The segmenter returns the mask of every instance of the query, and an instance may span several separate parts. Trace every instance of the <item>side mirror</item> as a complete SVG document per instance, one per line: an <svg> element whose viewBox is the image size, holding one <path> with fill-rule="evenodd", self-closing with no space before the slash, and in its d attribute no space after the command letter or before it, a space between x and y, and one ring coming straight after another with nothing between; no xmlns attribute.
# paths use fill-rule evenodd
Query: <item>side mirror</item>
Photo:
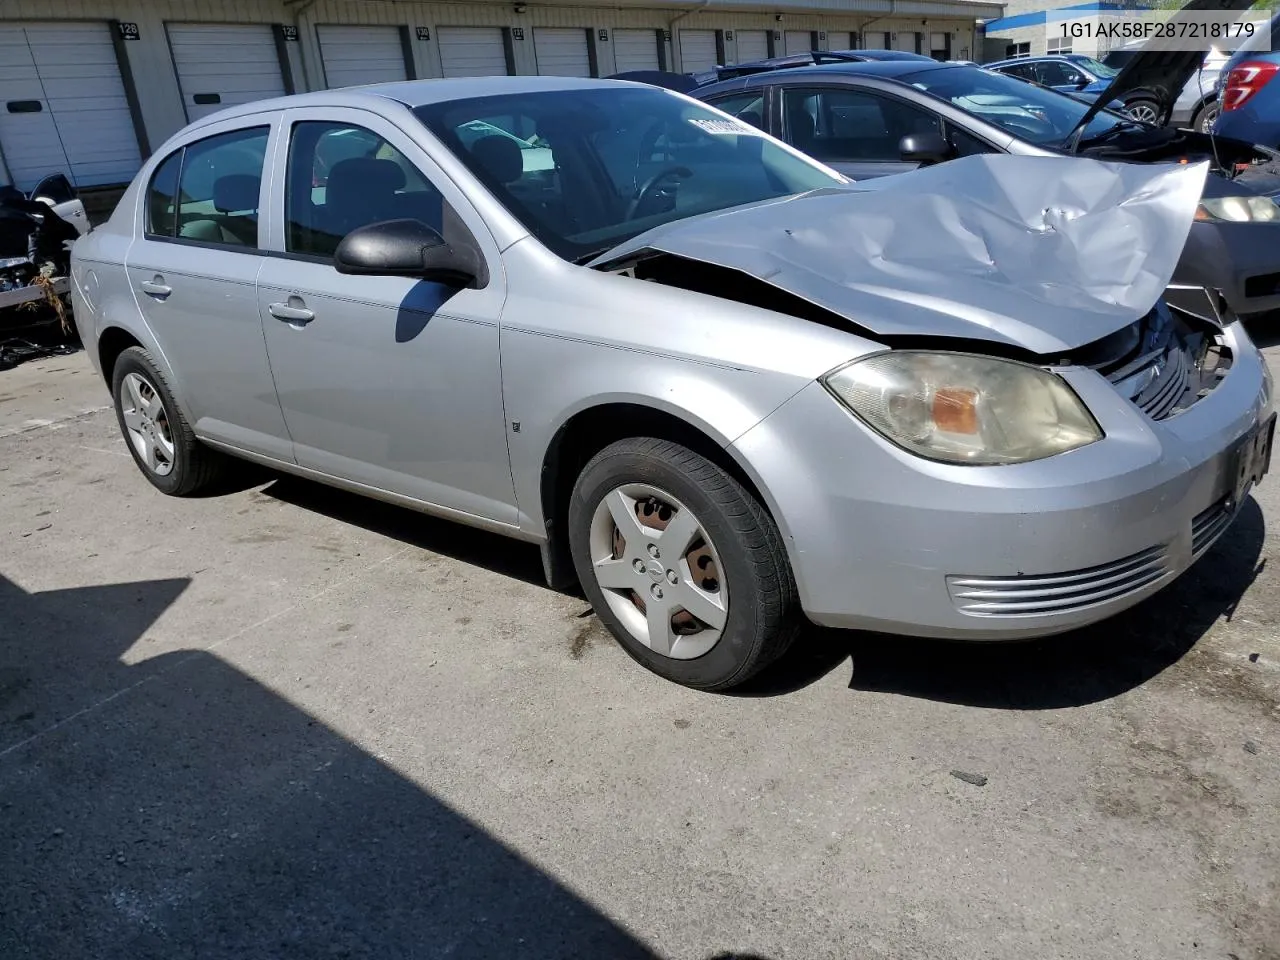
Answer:
<svg viewBox="0 0 1280 960"><path fill-rule="evenodd" d="M338 245L334 254L334 265L339 274L399 276L425 280L459 288L483 286L483 265L477 252L469 248L458 248L448 244L436 230L417 219L398 219L365 225L349 232Z"/></svg>
<svg viewBox="0 0 1280 960"><path fill-rule="evenodd" d="M1082 90L1088 86L1090 82L1088 78L1080 77L1075 82L1076 90Z"/></svg>
<svg viewBox="0 0 1280 960"><path fill-rule="evenodd" d="M900 157L903 161L918 162L924 165L943 162L950 158L952 150L950 146L940 133L933 131L905 135L899 142Z"/></svg>

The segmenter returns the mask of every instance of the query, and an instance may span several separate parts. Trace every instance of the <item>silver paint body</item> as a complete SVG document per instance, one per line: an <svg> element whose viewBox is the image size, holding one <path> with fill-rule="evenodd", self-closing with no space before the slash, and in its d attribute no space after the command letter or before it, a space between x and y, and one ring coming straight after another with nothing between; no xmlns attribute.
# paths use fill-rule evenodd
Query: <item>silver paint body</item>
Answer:
<svg viewBox="0 0 1280 960"><path fill-rule="evenodd" d="M855 358L886 349L869 337L742 304L567 263L531 236L412 115L407 104L524 90L574 88L608 81L514 77L410 83L309 94L234 108L199 121L156 150L108 222L76 244L73 262L75 315L90 356L107 328L121 328L150 350L197 435L213 446L289 471L537 543L547 539L541 487L544 462L555 435L572 416L603 404L628 403L665 411L691 424L728 452L757 486L783 533L805 612L817 623L979 639L1051 633L1107 617L1170 582L1191 563L1190 521L1225 492L1232 444L1270 411L1261 358L1238 324L1228 329L1237 362L1215 393L1174 419L1154 423L1088 368L1062 370L1107 433L1104 441L1038 462L1002 467L950 466L915 458L873 433L834 400L816 378ZM405 279L342 276L327 265L284 258L283 194L288 123L306 117L357 122L384 136L436 184L475 236L488 263L489 285L446 297L434 285ZM143 237L143 192L156 165L181 143L257 123L273 126L260 198L259 251L227 251ZM962 612L949 595L947 575L1010 575L1078 570L1122 558L1155 544L1167 545L1167 572L1139 591L1066 615L992 619ZM301 327L274 318L268 306L303 302L316 319ZM171 289L162 299L145 292L142 283Z"/></svg>

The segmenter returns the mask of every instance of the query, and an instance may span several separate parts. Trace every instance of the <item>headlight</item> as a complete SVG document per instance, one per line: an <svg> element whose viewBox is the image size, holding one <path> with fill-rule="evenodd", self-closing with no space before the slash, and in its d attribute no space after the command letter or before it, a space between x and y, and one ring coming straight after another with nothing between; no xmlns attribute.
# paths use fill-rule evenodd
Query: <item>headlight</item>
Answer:
<svg viewBox="0 0 1280 960"><path fill-rule="evenodd" d="M1232 196L1217 198L1203 198L1196 212L1196 220L1214 220L1234 222L1280 222L1280 208L1271 198L1260 196Z"/></svg>
<svg viewBox="0 0 1280 960"><path fill-rule="evenodd" d="M1101 440L1103 432L1076 394L1062 379L1039 368L1022 363L968 354L895 351L857 360L823 377L822 382L849 410L890 441L921 457L953 463L981 465L1017 463L1041 459Z"/></svg>

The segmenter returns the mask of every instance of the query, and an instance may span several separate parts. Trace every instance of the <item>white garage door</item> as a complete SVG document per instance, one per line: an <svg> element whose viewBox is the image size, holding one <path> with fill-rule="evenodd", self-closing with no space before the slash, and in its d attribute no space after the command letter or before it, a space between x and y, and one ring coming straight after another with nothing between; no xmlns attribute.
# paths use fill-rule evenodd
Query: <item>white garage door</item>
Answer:
<svg viewBox="0 0 1280 960"><path fill-rule="evenodd" d="M740 30L736 32L738 63L748 63L768 58L768 36L766 31L758 30Z"/></svg>
<svg viewBox="0 0 1280 960"><path fill-rule="evenodd" d="M660 65L657 42L658 32L652 29L620 29L613 31L615 67L617 73L640 70L658 70Z"/></svg>
<svg viewBox="0 0 1280 960"><path fill-rule="evenodd" d="M501 76L509 73L501 28L439 27L437 31L442 73L445 78L456 77Z"/></svg>
<svg viewBox="0 0 1280 960"><path fill-rule="evenodd" d="M915 53L917 50L917 34L914 32L898 32L895 36L895 49L902 51Z"/></svg>
<svg viewBox="0 0 1280 960"><path fill-rule="evenodd" d="M393 26L320 26L317 28L326 81L329 88L383 82L407 80L406 56L400 28Z"/></svg>
<svg viewBox="0 0 1280 960"><path fill-rule="evenodd" d="M225 107L286 94L277 47L270 26L264 25L168 24L167 31L188 120L193 121Z"/></svg>
<svg viewBox="0 0 1280 960"><path fill-rule="evenodd" d="M539 75L586 77L592 76L586 29L578 28L534 28L535 54Z"/></svg>
<svg viewBox="0 0 1280 960"><path fill-rule="evenodd" d="M814 48L813 34L809 31L786 31L784 35L785 39L786 54L791 55L811 52Z"/></svg>
<svg viewBox="0 0 1280 960"><path fill-rule="evenodd" d="M0 145L12 179L20 189L29 189L49 173L64 172L78 187L127 182L139 168L141 160L135 131L109 28L106 24L62 23L58 24L6 25L0 29Z"/></svg>
<svg viewBox="0 0 1280 960"><path fill-rule="evenodd" d="M715 30L680 30L679 35L681 69L682 73L694 73L712 70L718 63L717 56Z"/></svg>
<svg viewBox="0 0 1280 960"><path fill-rule="evenodd" d="M835 32L828 32L828 49L832 51L844 51L856 49L856 35L850 33L845 31L837 31Z"/></svg>

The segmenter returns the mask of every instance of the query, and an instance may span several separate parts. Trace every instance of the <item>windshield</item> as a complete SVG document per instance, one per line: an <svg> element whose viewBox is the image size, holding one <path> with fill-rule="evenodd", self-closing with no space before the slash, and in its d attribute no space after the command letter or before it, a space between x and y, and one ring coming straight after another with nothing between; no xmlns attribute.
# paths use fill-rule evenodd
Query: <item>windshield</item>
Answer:
<svg viewBox="0 0 1280 960"><path fill-rule="evenodd" d="M663 222L835 185L846 181L751 126L701 104L662 89L619 84L615 87L532 92L442 102L418 107L414 113L535 236L564 259L583 261Z"/></svg>
<svg viewBox="0 0 1280 960"><path fill-rule="evenodd" d="M1046 147L1061 147L1090 106L1082 101L1018 79L976 67L957 66L904 76L901 80L1006 131L1022 140ZM1124 118L1104 110L1092 119L1085 129L1082 139L1095 137L1116 127Z"/></svg>
<svg viewBox="0 0 1280 960"><path fill-rule="evenodd" d="M1119 74L1119 70L1107 65L1100 61L1086 56L1072 56L1070 61L1102 80L1110 80Z"/></svg>

